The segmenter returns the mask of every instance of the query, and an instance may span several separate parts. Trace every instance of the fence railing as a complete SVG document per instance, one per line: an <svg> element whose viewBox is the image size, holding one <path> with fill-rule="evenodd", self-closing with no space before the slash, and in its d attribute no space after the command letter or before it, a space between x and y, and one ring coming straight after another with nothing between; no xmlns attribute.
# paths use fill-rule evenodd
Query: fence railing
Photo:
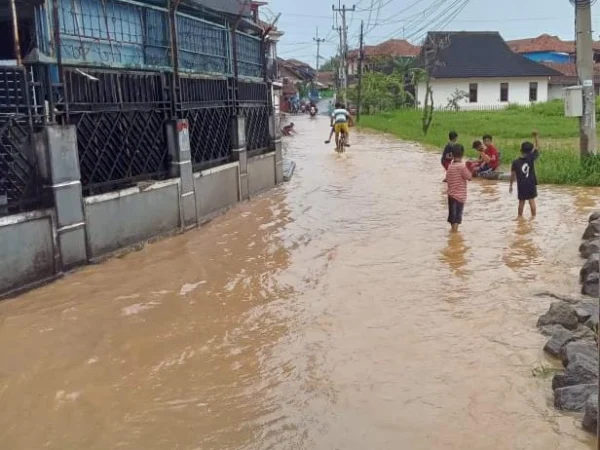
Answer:
<svg viewBox="0 0 600 450"><path fill-rule="evenodd" d="M166 139L166 123L169 117L170 104L166 95L167 89L166 75L160 73L89 70L84 73L76 68L64 68L66 123L76 126L82 186L86 194L97 193L126 186L138 180L164 178L168 172L168 149Z"/></svg>
<svg viewBox="0 0 600 450"><path fill-rule="evenodd" d="M268 149L270 145L270 130L269 126L270 118L270 108L266 105L260 106L248 106L240 108L239 113L246 118L246 127L247 149L248 151L256 153Z"/></svg>
<svg viewBox="0 0 600 450"><path fill-rule="evenodd" d="M235 112L234 107L232 90L230 81L226 79L218 80L209 80L201 78L187 77L180 77L180 102L178 106L178 117L189 120L190 145L194 167L197 170L208 168L230 160L232 152L230 130L233 116Z"/></svg>
<svg viewBox="0 0 600 450"><path fill-rule="evenodd" d="M49 123L76 125L81 179L85 195L120 189L141 180L160 179L168 176L170 163L166 131L167 120L188 119L190 127L190 141L194 170L201 170L230 160L232 153L231 133L233 118L242 114L246 119L247 149L257 153L270 147L269 118L271 112L269 84L259 81L264 79L264 53L261 39L247 32L230 30L226 20L216 24L184 13L172 14L162 6L153 6L126 0L60 0L56 3L47 2L36 7L36 30L40 52L49 56L56 51L57 64L40 63L24 67L0 68L0 215L7 205L41 204L42 194L31 139L37 128ZM55 45L54 21L41 21L45 17L53 18L55 11L58 16L58 45ZM171 39L171 26L175 22L176 40ZM176 48L179 57L176 66L173 54ZM240 79L232 77L236 71Z"/></svg>
<svg viewBox="0 0 600 450"><path fill-rule="evenodd" d="M0 67L0 216L25 211L39 207L46 203L38 171L36 156L32 144L34 129L32 105L32 88L27 70L22 67Z"/></svg>

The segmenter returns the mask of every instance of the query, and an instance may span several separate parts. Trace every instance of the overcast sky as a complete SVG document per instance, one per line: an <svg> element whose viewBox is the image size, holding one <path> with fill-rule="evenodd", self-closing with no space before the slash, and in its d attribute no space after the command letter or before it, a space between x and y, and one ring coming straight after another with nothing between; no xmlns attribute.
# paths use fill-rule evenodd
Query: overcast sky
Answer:
<svg viewBox="0 0 600 450"><path fill-rule="evenodd" d="M357 12L348 14L350 48L357 46L361 19L365 21L366 33L365 44L375 44L391 38L407 38L414 43L419 43L427 30L470 31L499 31L505 39L512 39L534 37L544 33L555 34L564 39L574 39L574 9L568 0L354 0ZM278 13L283 13L276 26L286 33L278 47L279 56L286 59L295 58L308 62L314 67L316 59L316 44L312 41L318 26L320 37L328 39L321 46L323 56L328 57L336 53L339 40L338 34L331 29L334 23L332 8L333 0L270 0L268 6L263 11L263 18L273 17ZM594 39L598 39L600 32L600 1L593 8ZM347 0L345 5L351 8L353 3Z"/></svg>

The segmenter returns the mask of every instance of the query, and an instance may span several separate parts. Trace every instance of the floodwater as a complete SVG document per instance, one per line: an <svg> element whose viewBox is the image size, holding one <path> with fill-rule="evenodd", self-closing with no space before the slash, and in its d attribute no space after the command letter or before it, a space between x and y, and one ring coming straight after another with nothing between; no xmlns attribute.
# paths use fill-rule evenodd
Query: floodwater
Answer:
<svg viewBox="0 0 600 450"><path fill-rule="evenodd" d="M322 144L329 130L325 118L296 120L299 135L286 141L287 153L298 165L292 182L238 207L203 228L147 246L144 250L81 270L47 286L0 304L0 449L166 449L321 449L325 450L404 449L591 449L594 443L574 416L557 413L552 407L550 380L540 368L551 364L542 353L544 338L535 331L536 317L546 309L551 299L534 296L541 291L569 294L579 290L577 249L589 212L598 206L598 190L540 187L539 216L534 222L515 220L516 205L506 183L472 182L461 235L449 237L439 156L423 152L416 146L373 134L353 135L353 148L340 157Z"/></svg>

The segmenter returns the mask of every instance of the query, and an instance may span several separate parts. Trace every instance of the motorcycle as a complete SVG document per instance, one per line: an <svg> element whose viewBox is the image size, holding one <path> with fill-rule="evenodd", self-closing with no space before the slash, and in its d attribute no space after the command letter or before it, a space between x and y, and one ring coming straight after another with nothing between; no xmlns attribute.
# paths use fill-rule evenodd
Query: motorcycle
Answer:
<svg viewBox="0 0 600 450"><path fill-rule="evenodd" d="M309 113L311 117L315 117L318 111L316 107L314 106L312 106L309 111Z"/></svg>

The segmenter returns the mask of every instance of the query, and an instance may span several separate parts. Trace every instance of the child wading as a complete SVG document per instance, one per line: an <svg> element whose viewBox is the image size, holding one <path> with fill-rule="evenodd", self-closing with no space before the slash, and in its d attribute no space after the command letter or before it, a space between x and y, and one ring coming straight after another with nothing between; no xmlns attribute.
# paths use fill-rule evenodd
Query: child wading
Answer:
<svg viewBox="0 0 600 450"><path fill-rule="evenodd" d="M457 232L459 226L462 222L463 209L467 198L467 182L472 179L472 174L463 161L464 148L461 144L456 144L452 147L453 161L449 166L447 170L448 196L448 206L449 210L448 221L451 225L453 233Z"/></svg>
<svg viewBox="0 0 600 450"><path fill-rule="evenodd" d="M510 185L509 191L512 195L513 189L513 183L517 181L517 187L519 203L518 210L518 216L522 218L524 210L525 203L529 202L532 217L535 217L537 212L536 200L537 196L537 178L535 172L535 161L539 156L539 149L538 134L536 130L533 133L534 143L528 142L523 142L521 146L521 157L512 162Z"/></svg>
<svg viewBox="0 0 600 450"><path fill-rule="evenodd" d="M447 171L453 159L452 148L457 143L458 135L454 130L449 133L449 141L446 145L443 151L441 159L441 163L445 170ZM443 180L446 182L446 179Z"/></svg>

